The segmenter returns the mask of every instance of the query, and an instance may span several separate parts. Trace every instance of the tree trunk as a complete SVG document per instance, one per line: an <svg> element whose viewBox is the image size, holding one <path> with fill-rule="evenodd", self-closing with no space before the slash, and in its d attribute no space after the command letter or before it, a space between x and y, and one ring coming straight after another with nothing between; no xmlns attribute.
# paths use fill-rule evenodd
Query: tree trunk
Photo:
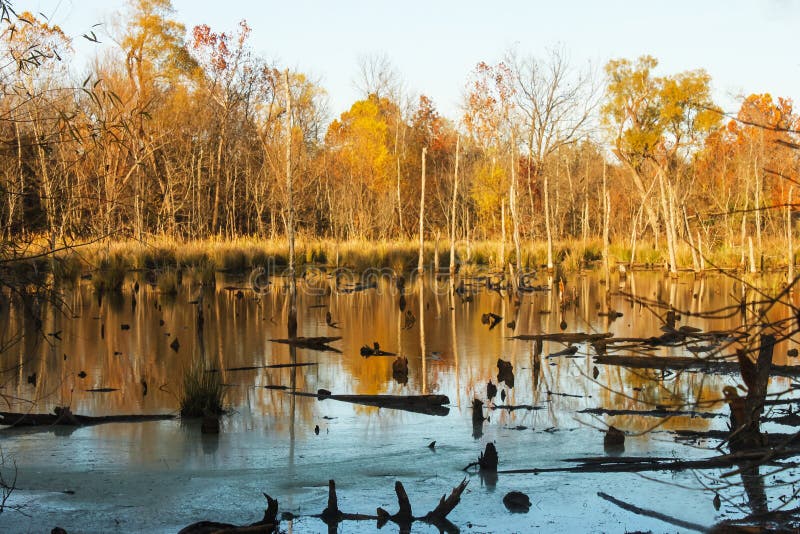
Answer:
<svg viewBox="0 0 800 534"><path fill-rule="evenodd" d="M460 148L460 134L457 138L455 160L454 181L453 186L451 207L450 242L450 249L449 272L452 277L455 273L455 255L456 233L456 208L458 189L459 154Z"/></svg>
<svg viewBox="0 0 800 534"><path fill-rule="evenodd" d="M419 225L419 248L418 271L421 275L424 271L423 255L424 253L424 219L425 197L426 173L426 159L427 147L422 147L421 166L421 185L420 202Z"/></svg>
<svg viewBox="0 0 800 534"><path fill-rule="evenodd" d="M674 237L671 221L667 189L662 171L659 171L658 176L662 215L665 222L665 236L667 241L668 255L668 269L671 276L677 276L677 271Z"/></svg>
<svg viewBox="0 0 800 534"><path fill-rule="evenodd" d="M689 227L688 218L685 207L685 204L682 208L683 219L685 228L686 235L691 249L693 268L696 272L700 272L700 267L698 259L698 255L693 238L691 231Z"/></svg>
<svg viewBox="0 0 800 534"><path fill-rule="evenodd" d="M794 279L794 258L792 212L791 211L793 191L793 187L789 187L786 212L788 258L787 259L787 281L790 285Z"/></svg>
<svg viewBox="0 0 800 534"><path fill-rule="evenodd" d="M544 194L544 203L545 221L547 244L547 268L551 273L554 267L553 258L553 249L550 211L549 196L549 184L548 173L545 171L543 184Z"/></svg>
<svg viewBox="0 0 800 534"><path fill-rule="evenodd" d="M606 167L604 162L603 171L602 191L603 211L603 261L606 285L605 290L609 292L610 276L609 240L610 212L610 195L607 189L606 174Z"/></svg>
<svg viewBox="0 0 800 534"><path fill-rule="evenodd" d="M503 196L501 203L501 236L500 249L498 261L498 267L504 270L505 266L505 262L506 228L506 218L505 199Z"/></svg>
<svg viewBox="0 0 800 534"><path fill-rule="evenodd" d="M513 237L515 249L515 256L516 276L519 277L521 273L521 256L519 220L517 205L516 169L515 148L515 139L512 131L511 162L511 182L509 195L510 199L510 207L513 226Z"/></svg>
<svg viewBox="0 0 800 534"><path fill-rule="evenodd" d="M396 161L397 172L396 183L396 195L397 199L398 219L398 237L401 239L404 233L403 226L402 208L401 185L401 174L400 159L398 154Z"/></svg>
<svg viewBox="0 0 800 534"><path fill-rule="evenodd" d="M756 157L753 166L755 189L755 213L756 235L756 243L759 254L762 258L762 264L763 262L762 234L761 229L762 224L761 217L761 200L760 196L761 192L760 173L758 167L758 161Z"/></svg>
<svg viewBox="0 0 800 534"><path fill-rule="evenodd" d="M288 68L285 73L286 121L286 161L285 174L287 197L287 217L286 221L289 250L288 264L290 280L290 297L287 325L289 339L297 337L297 315L296 296L297 292L295 270L295 251L293 186L291 162L292 132L291 99L289 80L289 73Z"/></svg>

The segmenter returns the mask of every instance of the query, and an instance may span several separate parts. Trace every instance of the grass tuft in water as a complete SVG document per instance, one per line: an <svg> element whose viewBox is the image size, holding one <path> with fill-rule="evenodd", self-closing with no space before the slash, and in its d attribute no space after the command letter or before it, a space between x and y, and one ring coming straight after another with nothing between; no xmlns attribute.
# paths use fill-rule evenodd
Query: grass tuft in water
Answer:
<svg viewBox="0 0 800 534"><path fill-rule="evenodd" d="M224 413L223 404L224 390L219 373L208 372L203 364L194 364L184 373L183 386L180 402L180 412L182 417L199 417L205 415L218 415Z"/></svg>
<svg viewBox="0 0 800 534"><path fill-rule="evenodd" d="M165 295L177 295L180 284L180 277L178 271L175 269L170 268L163 271L158 278L157 285L160 292Z"/></svg>

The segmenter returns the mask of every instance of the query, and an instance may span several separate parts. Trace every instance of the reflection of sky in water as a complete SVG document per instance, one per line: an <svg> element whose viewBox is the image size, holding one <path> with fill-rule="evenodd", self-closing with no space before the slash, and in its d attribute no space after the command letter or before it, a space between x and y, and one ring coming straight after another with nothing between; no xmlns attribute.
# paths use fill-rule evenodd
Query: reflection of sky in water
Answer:
<svg viewBox="0 0 800 534"><path fill-rule="evenodd" d="M554 465L569 455L602 454L602 437L595 429L610 423L630 432L642 432L661 422L659 429L723 429L726 420L680 417L664 422L637 416L598 417L574 413L584 408L649 409L655 404L673 405L721 397L721 386L736 383L735 377L682 373L661 377L661 373L602 366L597 381L592 380L592 349L582 343L575 358L545 358L565 347L559 343L544 343L539 380L534 377L533 342L507 339L512 333L505 323L516 320L515 333L558 333L563 319L567 332L613 332L618 338L659 336L662 322L652 311L613 295L610 305L624 315L610 324L597 314L603 288L594 277L570 277L564 294L578 300L560 314L557 291L524 295L519 306L494 292L480 291L469 304L451 295L446 280L435 293L429 280L421 303L417 283L407 284L407 307L416 317L415 325L407 330L391 284L384 280L376 290L324 297L299 295L299 336L343 336L334 344L343 354L298 350L297 361L319 363L311 367L222 372L232 416L225 418L219 438L200 438L194 425L169 422L106 425L61 432L24 432L2 437L2 447L14 453L31 490L50 487L23 470L45 468L60 485L75 485L63 470L80 480L91 472L124 472L134 487L141 476L162 476L153 496L138 495L132 499L157 510L175 499L157 500L159 492L187 491L177 502L192 502L189 490L198 476L209 478L209 486L198 491L216 501L208 507L222 514L228 499L245 511L227 519L241 523L258 514L260 490L282 498L281 508L315 514L324 508L324 483L333 476L342 489L340 504L349 503L354 511L368 512L378 505L393 509L393 477L405 478L416 511L421 512L458 482L461 470L488 441L497 441L503 468ZM204 354L196 334L196 305L186 303L200 294L187 283L177 298L167 299L143 283L132 308L130 288L116 302L106 298L100 307L87 286L67 297L77 319L47 311L44 331L62 333L54 346L30 338L2 355L2 368L21 367L5 375L3 394L38 401L32 411L49 411L56 405L70 404L74 412L89 415L175 412L184 368L203 357L209 367L226 368L290 362L289 347L267 341L285 335L286 302L277 284L258 299L248 290L242 298L221 287L204 295ZM713 275L697 283L687 276L675 284L655 274L636 274L623 289L647 299L662 299L694 313L731 304L735 286L729 279ZM303 392L326 388L336 393L395 394L443 393L451 398L451 415L441 418L338 402L301 398L259 386L292 384ZM552 486L544 494L538 477L503 479L497 488L527 490L542 509L551 502L550 524L579 526L580 516L558 499L609 511L591 496L612 481L623 496L634 477L584 475L566 479L565 484L588 485L593 491L567 495ZM541 410L491 411L480 438L472 438L471 398L485 398L488 379L497 382L497 358L513 362L516 382L505 403L540 405ZM667 434L657 433L629 440L627 453L696 455L704 452L675 444ZM359 347L374 342L409 358L409 384L401 385L392 379L392 357L361 357ZM484 495L476 476L464 498L473 503L453 513L457 523L505 512L485 498L476 502L469 494ZM676 512L710 525L713 519L710 501L684 506L692 497L661 485L653 490L677 494ZM715 322L687 316L679 322L708 330L736 328L742 319L738 313ZM501 514L512 529L547 528L547 520ZM0 318L6 337L25 326L14 308ZM96 498L112 509L120 505L113 497L127 491L102 492L103 484L94 476ZM590 524L603 531L616 524L615 511L591 517ZM42 511L69 515L62 500L40 499ZM503 322L490 332L480 319L488 311L503 316ZM638 517L628 525L663 530L664 526ZM787 364L785 343L776 350L776 363ZM296 525L301 532L321 528L306 519ZM164 521L138 519L140 528L155 528ZM676 348L662 348L652 354L689 355ZM113 393L89 393L84 390L99 387L120 388ZM773 390L786 389L789 380L773 379ZM326 309L342 329L326 326ZM186 510L175 521L199 519ZM30 409L25 403L11 402L15 412ZM181 344L177 353L168 346L176 336ZM425 447L433 439L439 444L434 454ZM141 379L148 383L148 394L143 397ZM35 388L26 378L37 372ZM177 512L164 510L163 517L174 518ZM788 315L776 308L773 319ZM728 411L717 404L703 409ZM675 476L691 483L691 474Z"/></svg>

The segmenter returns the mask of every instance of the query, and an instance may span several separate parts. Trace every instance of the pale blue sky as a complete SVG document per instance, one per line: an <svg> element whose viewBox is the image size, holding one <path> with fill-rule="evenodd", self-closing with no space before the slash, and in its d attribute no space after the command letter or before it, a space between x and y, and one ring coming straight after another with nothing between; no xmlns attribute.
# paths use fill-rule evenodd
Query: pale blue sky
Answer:
<svg viewBox="0 0 800 534"><path fill-rule="evenodd" d="M410 92L428 94L445 116L456 117L467 75L478 61L496 62L513 45L523 54L542 55L549 46L565 47L574 66L592 62L599 70L608 59L650 54L659 59L661 74L704 67L712 77L716 101L729 110L736 109L735 95L762 92L793 98L800 105L800 0L681 0L640 2L616 0L509 1L431 0L379 1L336 0L242 1L173 0L176 18L188 27L206 22L216 31L232 30L242 17L252 26L252 47L264 56L319 78L329 93L331 115L342 113L358 96L353 84L359 55L385 52L395 65ZM72 36L78 36L96 22L104 22L127 3L123 0L14 0L16 10L30 9L48 14ZM78 53L87 55L92 49L80 44Z"/></svg>

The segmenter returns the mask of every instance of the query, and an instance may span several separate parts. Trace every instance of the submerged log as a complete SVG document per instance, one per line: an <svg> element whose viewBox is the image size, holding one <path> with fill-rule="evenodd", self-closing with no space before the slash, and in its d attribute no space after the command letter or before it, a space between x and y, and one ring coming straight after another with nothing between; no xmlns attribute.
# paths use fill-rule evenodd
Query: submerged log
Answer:
<svg viewBox="0 0 800 534"><path fill-rule="evenodd" d="M383 408L395 409L431 415L443 416L449 414L449 409L446 405L450 403L449 398L445 395L411 395L407 396L397 395L343 395L331 394L324 389L317 393L299 392L290 392L290 394L298 396L313 397L322 400L328 399Z"/></svg>
<svg viewBox="0 0 800 534"><path fill-rule="evenodd" d="M283 344L287 344L298 348L328 352L342 353L341 351L333 347L329 346L329 343L340 340L341 336L328 337L323 336L319 337L298 337L270 339L270 341Z"/></svg>
<svg viewBox="0 0 800 534"><path fill-rule="evenodd" d="M100 416L89 416L73 414L68 407L56 407L53 414L43 414L0 412L0 425L6 425L16 427L45 426L59 425L68 426L84 426L108 423L160 421L174 419L174 415L170 414L148 415L122 415Z"/></svg>
<svg viewBox="0 0 800 534"><path fill-rule="evenodd" d="M593 342L613 337L613 333L555 333L551 334L523 334L509 337L513 339L542 342L545 341L551 341L571 344L585 342Z"/></svg>
<svg viewBox="0 0 800 534"><path fill-rule="evenodd" d="M660 520L683 528L700 532L707 532L708 528L704 526L679 519L658 512L645 509L639 507L622 501L602 492L598 492L597 495L605 500L614 504L625 510L636 514L655 518Z"/></svg>
<svg viewBox="0 0 800 534"><path fill-rule="evenodd" d="M651 410L610 409L604 408L589 408L577 411L576 413L585 413L595 415L602 415L617 416L628 415L652 417L664 418L682 416L706 418L724 417L723 413L701 412L690 410L686 411L680 410L675 410L658 407Z"/></svg>
<svg viewBox="0 0 800 534"><path fill-rule="evenodd" d="M265 493L263 493L268 503L262 520L247 525L239 526L233 524L207 521L200 521L187 526L180 530L178 534L203 534L224 533L228 534L261 533L271 533L279 531L278 526L277 514L279 502Z"/></svg>
<svg viewBox="0 0 800 534"><path fill-rule="evenodd" d="M423 516L414 516L408 495L401 481L395 481L395 491L398 501L398 513L392 514L380 507L377 508L376 515L372 515L342 512L338 507L335 480L329 480L328 504L324 511L316 516L323 520L328 526L329 532L336 532L339 523L346 521L376 520L379 529L389 521L393 521L401 527L401 531L409 531L413 522L420 521L437 526L441 531L450 532L458 532L458 528L447 520L446 516L458 505L461 496L469 481L465 478L455 487L447 498L443 495L435 508Z"/></svg>
<svg viewBox="0 0 800 534"><path fill-rule="evenodd" d="M510 411L521 410L525 410L529 411L542 409L542 406L528 405L493 405L488 408L494 410L505 410Z"/></svg>

